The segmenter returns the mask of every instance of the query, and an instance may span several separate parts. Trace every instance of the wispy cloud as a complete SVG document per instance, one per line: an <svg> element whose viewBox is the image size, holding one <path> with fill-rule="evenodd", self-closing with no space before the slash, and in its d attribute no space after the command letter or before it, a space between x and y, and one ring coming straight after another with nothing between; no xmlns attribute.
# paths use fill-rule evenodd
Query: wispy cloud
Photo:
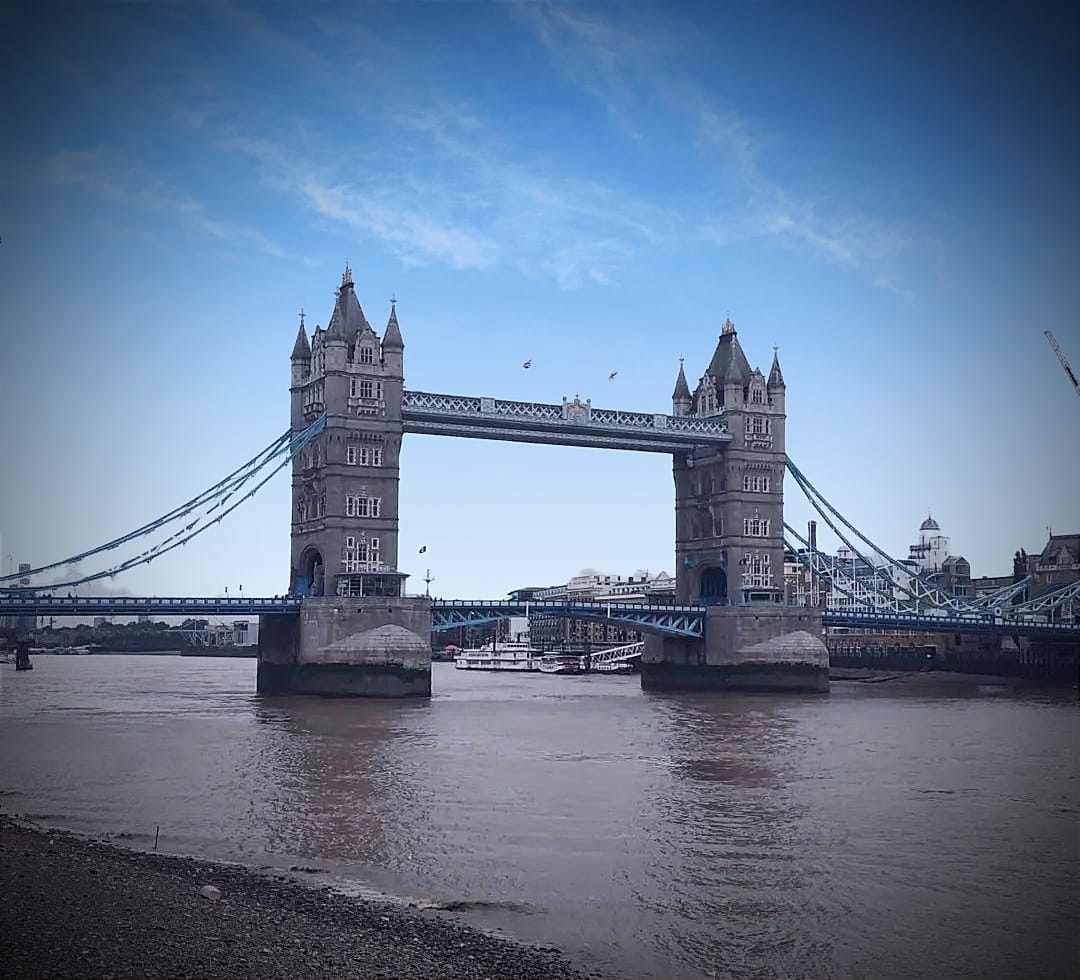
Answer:
<svg viewBox="0 0 1080 980"><path fill-rule="evenodd" d="M378 238L406 265L444 264L456 269L488 270L509 266L528 276L552 279L560 288L573 289L590 282L607 285L617 282L621 267L639 244L662 233L669 220L655 207L592 180L553 173L514 160L476 117L459 108L403 116L398 124L414 150L381 167L370 158L318 165L281 143L228 130L219 137L223 148L255 159L263 181L273 189L293 196L320 218Z"/></svg>
<svg viewBox="0 0 1080 980"><path fill-rule="evenodd" d="M914 233L893 223L834 202L818 201L770 177L761 157L776 137L759 134L751 121L720 103L679 67L685 54L664 29L642 30L640 24L628 26L610 16L611 8L525 4L515 8L520 21L531 29L565 79L599 102L621 131L637 137L642 128L634 121L638 105L661 106L668 117L688 124L698 154L716 164L718 181L725 187L724 205L704 203L698 216L686 216L703 238L721 246L755 238L769 240L781 246L800 249L821 260L864 276L876 286L910 298L911 292L900 284L900 268L918 244Z"/></svg>
<svg viewBox="0 0 1080 980"><path fill-rule="evenodd" d="M252 248L270 256L286 259L291 258L290 254L261 232L213 215L197 200L176 190L171 184L146 172L141 166L113 151L97 150L63 150L45 161L40 172L41 180L56 185L77 186L105 201L134 211L159 214L175 221L190 234L244 248Z"/></svg>

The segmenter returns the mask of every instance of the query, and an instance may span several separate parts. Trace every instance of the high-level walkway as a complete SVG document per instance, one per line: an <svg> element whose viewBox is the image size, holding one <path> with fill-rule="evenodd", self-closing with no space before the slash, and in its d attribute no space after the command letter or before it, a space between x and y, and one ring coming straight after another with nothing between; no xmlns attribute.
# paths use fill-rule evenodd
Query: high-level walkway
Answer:
<svg viewBox="0 0 1080 980"><path fill-rule="evenodd" d="M665 453L684 452L694 447L712 444L725 445L731 442L726 422L717 417L697 418L593 408L590 402L576 398L561 404L538 403L404 390L402 394L402 415L404 432L412 433Z"/></svg>

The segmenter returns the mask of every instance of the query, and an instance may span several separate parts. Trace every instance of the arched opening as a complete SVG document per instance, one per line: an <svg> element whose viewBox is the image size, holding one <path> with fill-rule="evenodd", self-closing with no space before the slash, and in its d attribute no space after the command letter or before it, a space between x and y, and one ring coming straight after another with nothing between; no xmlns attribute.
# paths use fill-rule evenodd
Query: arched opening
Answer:
<svg viewBox="0 0 1080 980"><path fill-rule="evenodd" d="M723 568L713 567L705 570L701 575L699 591L701 605L719 604L727 600L727 585L726 574Z"/></svg>
<svg viewBox="0 0 1080 980"><path fill-rule="evenodd" d="M309 548L302 553L299 563L299 567L294 571L294 578L291 594L299 596L320 596L324 594L324 573L323 562L321 554L317 549Z"/></svg>

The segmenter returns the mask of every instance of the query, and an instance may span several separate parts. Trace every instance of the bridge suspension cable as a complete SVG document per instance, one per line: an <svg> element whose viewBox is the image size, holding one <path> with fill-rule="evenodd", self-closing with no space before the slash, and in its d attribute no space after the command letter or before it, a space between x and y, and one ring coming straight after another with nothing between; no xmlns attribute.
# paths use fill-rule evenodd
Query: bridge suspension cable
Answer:
<svg viewBox="0 0 1080 980"><path fill-rule="evenodd" d="M983 609L982 605L964 597L956 596L924 578L912 569L897 561L867 537L838 511L809 481L788 456L785 464L813 507L830 528L851 551L869 566L884 570L885 566L903 574L903 579L897 579L894 575L888 574L889 581L898 589L919 603L962 610ZM865 556L834 523L829 514L834 515L840 522L884 560L885 565L877 565Z"/></svg>
<svg viewBox="0 0 1080 980"><path fill-rule="evenodd" d="M139 564L148 563L161 555L182 545L215 524L246 500L251 498L274 475L287 464L325 427L326 418L324 414L298 433L287 431L262 451L207 490L155 520L102 545L65 559L25 571L0 577L0 582L36 576L59 567L70 565L150 534L205 507L205 511L180 529L145 551L106 570L63 582L47 583L50 588L75 586L115 575ZM280 462L261 480L238 500L211 520L197 527L211 512L225 506L228 500L271 463L280 458Z"/></svg>
<svg viewBox="0 0 1080 980"><path fill-rule="evenodd" d="M892 586L892 579L879 569L874 569L875 573L870 579L874 587L868 587L863 583L864 594L860 596L855 592L857 580L854 575L849 575L846 570L839 568L836 560L816 549L811 550L809 542L785 522L784 527L803 547L797 550L785 536L784 541L786 550L801 564L831 589L839 592L857 605L866 605L870 600L876 608L886 607L896 612L902 607L896 596L878 588L880 574ZM850 583L849 588L841 583Z"/></svg>

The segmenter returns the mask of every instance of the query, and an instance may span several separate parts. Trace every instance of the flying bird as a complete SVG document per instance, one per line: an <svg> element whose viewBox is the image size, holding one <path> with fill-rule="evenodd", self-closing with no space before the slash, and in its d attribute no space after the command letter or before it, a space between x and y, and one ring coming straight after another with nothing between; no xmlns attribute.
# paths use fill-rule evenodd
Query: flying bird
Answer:
<svg viewBox="0 0 1080 980"><path fill-rule="evenodd" d="M426 544L425 546L421 546L418 553L422 554L426 552L427 549Z"/></svg>
<svg viewBox="0 0 1080 980"><path fill-rule="evenodd" d="M530 368L531 366L531 359L528 359L523 363L522 367L526 369Z"/></svg>
<svg viewBox="0 0 1080 980"><path fill-rule="evenodd" d="M609 376L609 381L614 379L618 373L617 369L616 371L612 371Z"/></svg>

